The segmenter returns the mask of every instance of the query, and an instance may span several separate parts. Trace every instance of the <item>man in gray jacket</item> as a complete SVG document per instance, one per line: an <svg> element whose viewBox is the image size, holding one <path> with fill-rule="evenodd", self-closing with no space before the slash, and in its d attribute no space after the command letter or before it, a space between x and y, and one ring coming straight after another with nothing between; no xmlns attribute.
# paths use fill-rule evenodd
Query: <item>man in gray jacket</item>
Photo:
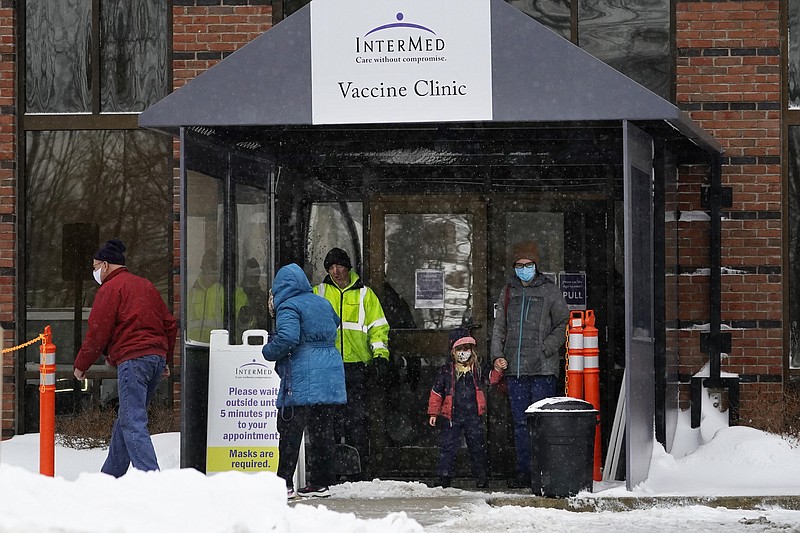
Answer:
<svg viewBox="0 0 800 533"><path fill-rule="evenodd" d="M537 270L538 248L533 241L523 241L511 247L515 274L509 281L501 293L497 304L491 344L491 357L496 369L505 371L512 416L514 424L515 445L517 454L516 477L508 482L509 487L518 488L531 487L530 461L531 449L525 410L539 399L555 396L560 366L563 360L561 356L565 340L565 329L569 319L569 309L559 288L546 276Z"/></svg>

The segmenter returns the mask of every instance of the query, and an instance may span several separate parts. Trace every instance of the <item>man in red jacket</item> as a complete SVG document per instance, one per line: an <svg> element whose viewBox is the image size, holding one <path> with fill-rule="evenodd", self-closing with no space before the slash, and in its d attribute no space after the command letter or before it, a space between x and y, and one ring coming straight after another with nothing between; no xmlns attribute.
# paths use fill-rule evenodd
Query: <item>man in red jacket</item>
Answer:
<svg viewBox="0 0 800 533"><path fill-rule="evenodd" d="M147 428L148 420L147 407L161 378L170 376L166 361L172 359L177 329L175 320L167 308L159 292L149 280L131 274L125 266L125 246L121 241L113 239L105 243L95 255L93 262L93 276L100 286L88 319L88 331L74 363L74 375L79 380L83 380L88 369L101 355L105 355L108 364L117 368L119 403L118 415L113 426L108 455L101 471L116 477L124 475L131 464L137 469L146 471L159 469L154 448Z"/></svg>

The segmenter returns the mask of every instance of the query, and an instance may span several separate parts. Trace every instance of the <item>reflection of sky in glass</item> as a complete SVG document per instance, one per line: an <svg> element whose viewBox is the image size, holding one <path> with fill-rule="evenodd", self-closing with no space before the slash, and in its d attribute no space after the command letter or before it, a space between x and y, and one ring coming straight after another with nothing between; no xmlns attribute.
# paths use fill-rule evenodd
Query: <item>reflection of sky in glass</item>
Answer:
<svg viewBox="0 0 800 533"><path fill-rule="evenodd" d="M26 78L26 108L27 113L88 112L91 107L90 74L90 60L87 54L90 49L91 25L91 0L40 0L25 2L26 44L25 52Z"/></svg>
<svg viewBox="0 0 800 533"><path fill-rule="evenodd" d="M39 0L26 3L26 113L71 113L91 111L92 99L91 89L92 47L98 44L92 42L92 0ZM100 95L102 112L122 112L141 111L165 96L171 87L168 51L169 45L167 3L138 0L103 0L101 11L100 44Z"/></svg>
<svg viewBox="0 0 800 533"><path fill-rule="evenodd" d="M788 0L788 45L789 49L788 58L788 75L789 107L792 109L800 108L800 0Z"/></svg>
<svg viewBox="0 0 800 533"><path fill-rule="evenodd" d="M160 2L125 0L104 0L101 12L102 19L101 78L101 111L106 112L120 112L141 111L166 96L170 87L168 53L167 2Z"/></svg>
<svg viewBox="0 0 800 533"><path fill-rule="evenodd" d="M580 47L664 98L669 99L670 55L670 4L668 0L581 0L579 4L578 41Z"/></svg>
<svg viewBox="0 0 800 533"><path fill-rule="evenodd" d="M449 329L461 325L465 316L472 316L472 291L473 279L472 256L472 216L465 214L386 214L385 219L385 262L386 280L410 306L417 327L423 329ZM444 271L444 309L414 309L415 295L414 276L417 269L429 269Z"/></svg>
<svg viewBox="0 0 800 533"><path fill-rule="evenodd" d="M571 13L570 2L567 0L507 0L507 2L550 29L566 38L570 39L571 28L570 17Z"/></svg>

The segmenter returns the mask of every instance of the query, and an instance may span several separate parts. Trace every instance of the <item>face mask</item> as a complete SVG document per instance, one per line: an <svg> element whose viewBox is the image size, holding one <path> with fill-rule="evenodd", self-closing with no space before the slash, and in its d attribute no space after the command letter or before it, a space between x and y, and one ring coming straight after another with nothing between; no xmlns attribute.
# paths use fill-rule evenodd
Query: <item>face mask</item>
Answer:
<svg viewBox="0 0 800 533"><path fill-rule="evenodd" d="M535 275L536 271L535 265L532 265L532 268L515 268L515 272L517 276L521 281L526 282L530 282Z"/></svg>
<svg viewBox="0 0 800 533"><path fill-rule="evenodd" d="M93 276L98 285L102 284L101 274L100 272L102 267L93 270Z"/></svg>
<svg viewBox="0 0 800 533"><path fill-rule="evenodd" d="M462 364L468 362L473 352L469 351L457 351L456 354L456 358L457 362L462 363Z"/></svg>

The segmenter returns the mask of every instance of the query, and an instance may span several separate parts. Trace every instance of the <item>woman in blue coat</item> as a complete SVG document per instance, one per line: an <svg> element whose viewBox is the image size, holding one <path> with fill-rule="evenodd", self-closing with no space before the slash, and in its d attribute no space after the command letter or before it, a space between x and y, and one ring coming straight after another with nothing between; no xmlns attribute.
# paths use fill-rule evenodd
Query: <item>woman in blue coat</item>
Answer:
<svg viewBox="0 0 800 533"><path fill-rule="evenodd" d="M299 496L314 497L326 497L330 495L328 486L334 482L333 455L335 447L334 430L335 406L346 403L343 360L335 345L339 322L338 317L328 301L314 294L305 274L297 264L290 264L279 269L274 280L272 306L276 319L276 330L262 350L265 359L276 363L275 368L281 380L277 401L278 413L277 428L280 433L278 475L286 481L289 498L294 496L293 479L304 430L308 428L310 449L309 462L310 477L308 485L296 491Z"/></svg>

